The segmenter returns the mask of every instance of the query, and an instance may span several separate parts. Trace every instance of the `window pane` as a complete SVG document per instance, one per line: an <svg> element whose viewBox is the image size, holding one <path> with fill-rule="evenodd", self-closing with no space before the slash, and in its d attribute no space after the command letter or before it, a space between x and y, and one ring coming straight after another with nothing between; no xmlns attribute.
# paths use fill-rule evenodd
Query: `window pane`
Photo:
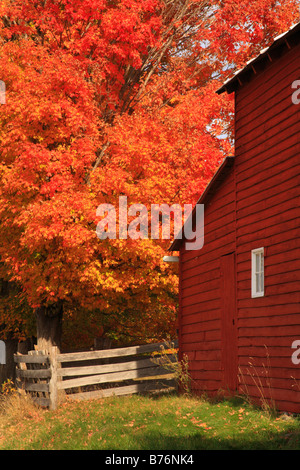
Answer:
<svg viewBox="0 0 300 470"><path fill-rule="evenodd" d="M257 294L260 290L260 281L259 276L260 278L259 274L257 274L255 275L256 279L256 292Z"/></svg>
<svg viewBox="0 0 300 470"><path fill-rule="evenodd" d="M256 297L257 296L264 296L264 249L262 248L260 249L252 250L252 275L251 273L252 278L251 283L252 281L252 296Z"/></svg>
<svg viewBox="0 0 300 470"><path fill-rule="evenodd" d="M260 255L259 253L255 255L255 269L256 273L260 272Z"/></svg>

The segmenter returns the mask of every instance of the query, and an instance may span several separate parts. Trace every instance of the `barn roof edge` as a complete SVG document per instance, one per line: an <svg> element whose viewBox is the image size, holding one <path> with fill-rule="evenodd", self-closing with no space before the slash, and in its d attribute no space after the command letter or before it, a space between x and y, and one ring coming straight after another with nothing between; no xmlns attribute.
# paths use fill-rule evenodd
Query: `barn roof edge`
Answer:
<svg viewBox="0 0 300 470"><path fill-rule="evenodd" d="M259 54L247 62L245 66L241 69L235 72L233 76L228 79L216 92L217 94L221 94L226 91L229 94L236 90L240 86L242 82L242 78L244 79L250 75L252 76L253 72L253 67L257 65L263 61L266 57L270 57L271 54L282 45L285 44L289 48L291 47L287 41L290 38L296 39L297 45L300 41L300 22L292 25L290 29L279 35L274 38L272 44L268 47L261 50Z"/></svg>
<svg viewBox="0 0 300 470"><path fill-rule="evenodd" d="M217 186L220 182L224 180L224 179L227 174L227 169L232 167L234 160L234 156L226 156L212 178L201 195L193 209L192 216L195 212L196 206L198 204L204 204L208 196L213 194ZM184 240L184 238L175 238L171 246L167 250L171 252L175 251L179 251L180 247Z"/></svg>

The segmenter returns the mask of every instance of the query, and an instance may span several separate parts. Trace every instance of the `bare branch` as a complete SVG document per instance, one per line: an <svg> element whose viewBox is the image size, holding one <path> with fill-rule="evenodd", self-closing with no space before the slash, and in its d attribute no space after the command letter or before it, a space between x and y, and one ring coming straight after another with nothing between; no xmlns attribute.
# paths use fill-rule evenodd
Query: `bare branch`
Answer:
<svg viewBox="0 0 300 470"><path fill-rule="evenodd" d="M90 177L91 175L96 169L100 164L106 151L110 144L110 142L107 142L102 148L98 157L94 165L91 170L91 172L87 175L86 180L87 185L90 185Z"/></svg>

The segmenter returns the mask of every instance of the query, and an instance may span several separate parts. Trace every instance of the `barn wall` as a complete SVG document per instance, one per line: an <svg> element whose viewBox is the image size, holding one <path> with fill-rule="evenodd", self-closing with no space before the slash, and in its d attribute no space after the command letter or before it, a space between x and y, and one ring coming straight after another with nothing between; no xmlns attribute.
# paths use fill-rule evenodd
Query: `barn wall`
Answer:
<svg viewBox="0 0 300 470"><path fill-rule="evenodd" d="M264 386L263 395L276 401L278 408L287 411L300 412L300 365L293 364L291 359L292 351L291 346L293 341L300 338L300 106L292 104L292 81L300 79L300 46L297 46L271 65L236 93L236 182L237 200L236 213L237 245L236 249L237 273L238 350L243 386L251 395L259 397L261 393L259 379ZM251 299L251 249L265 247L265 297Z"/></svg>
<svg viewBox="0 0 300 470"><path fill-rule="evenodd" d="M221 257L229 253L235 252L236 302L236 324L239 385L238 389L256 399L261 404L261 396L268 401L275 401L278 409L300 413L300 364L292 363L292 342L300 339L300 106L292 103L292 82L300 79L300 45L270 65L236 92L236 152L234 166L218 187L214 184L214 193L205 203L205 223L204 246L200 251L186 251L182 245L180 253L180 308L179 341L181 357L187 354L192 380L192 390L214 394L222 388L224 337L222 342L222 300ZM265 296L260 298L251 298L251 249L265 247Z"/></svg>
<svg viewBox="0 0 300 470"><path fill-rule="evenodd" d="M205 221L204 246L200 251L187 251L182 247L180 255L180 271L181 275L180 292L180 304L181 310L179 330L180 334L179 340L180 352L188 357L190 372L192 376L192 388L194 392L205 392L211 394L216 393L221 387L221 326L220 315L221 303L220 280L220 256L235 251L235 208L234 185L234 176L232 168L225 182L221 183L218 190L210 200L204 203L205 209L204 217Z"/></svg>

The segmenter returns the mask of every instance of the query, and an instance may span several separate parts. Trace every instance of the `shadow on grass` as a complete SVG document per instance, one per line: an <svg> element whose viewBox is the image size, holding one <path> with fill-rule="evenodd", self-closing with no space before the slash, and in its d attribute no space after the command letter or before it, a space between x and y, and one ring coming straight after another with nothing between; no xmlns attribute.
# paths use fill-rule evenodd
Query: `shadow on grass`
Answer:
<svg viewBox="0 0 300 470"><path fill-rule="evenodd" d="M174 436L172 428L167 434L165 430L153 430L149 433L145 432L140 438L139 445L142 450L186 450L190 451L195 450L300 450L300 415L296 418L296 426L293 418L291 424L287 424L284 430L276 432L269 428L263 429L249 426L245 431L231 436L228 428L227 437L218 435L217 431L215 437L211 435L211 431L206 433L204 430L191 432L181 436ZM236 396L223 400L208 400L207 402L213 403L228 404L232 410L238 410L241 406L245 405L245 401L243 397ZM258 407L253 406L253 410L260 411L262 410ZM277 415L273 415L274 421ZM291 419L287 415L286 420ZM259 417L257 419L259 424Z"/></svg>
<svg viewBox="0 0 300 470"><path fill-rule="evenodd" d="M246 437L242 439L205 437L202 433L198 433L182 438L159 433L150 435L144 434L140 441L140 449L145 450L182 450L186 451L199 450L300 450L300 434L296 435L294 432L287 432L268 434L264 436L256 437Z"/></svg>

